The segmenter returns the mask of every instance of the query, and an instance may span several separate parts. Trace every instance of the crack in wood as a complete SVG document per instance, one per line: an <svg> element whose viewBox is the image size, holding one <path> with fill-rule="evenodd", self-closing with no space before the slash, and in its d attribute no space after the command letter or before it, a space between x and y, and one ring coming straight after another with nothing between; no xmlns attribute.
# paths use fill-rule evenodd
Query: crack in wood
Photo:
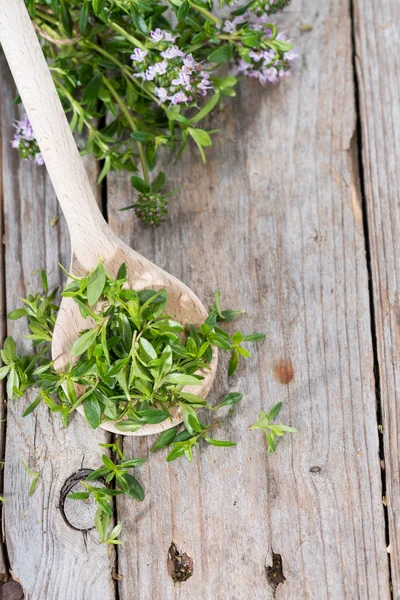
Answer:
<svg viewBox="0 0 400 600"><path fill-rule="evenodd" d="M355 0L350 0L352 58L354 82L355 98L356 124L352 140L353 160L355 164L360 185L361 209L362 224L364 236L365 254L368 276L368 288L370 308L370 325L372 344L375 383L376 405L376 412L378 427L382 424L383 420L381 401L381 378L378 351L378 340L376 326L376 312L374 298L374 279L372 267L370 233L367 208L367 200L365 176L365 168L362 151L363 147L363 131L361 113L361 109L359 73L360 58L357 53L356 28L356 9ZM383 510L385 525L386 546L390 548L389 516L387 505L383 504ZM380 463L385 463L385 457L383 436L378 434ZM382 496L386 497L387 488L386 471L381 468ZM388 551L389 581L389 587L393 598L391 557Z"/></svg>

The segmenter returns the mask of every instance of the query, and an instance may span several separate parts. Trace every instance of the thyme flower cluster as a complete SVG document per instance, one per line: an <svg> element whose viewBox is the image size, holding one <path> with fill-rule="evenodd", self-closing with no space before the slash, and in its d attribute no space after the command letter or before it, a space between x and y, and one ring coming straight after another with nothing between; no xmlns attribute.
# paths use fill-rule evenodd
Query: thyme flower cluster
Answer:
<svg viewBox="0 0 400 600"><path fill-rule="evenodd" d="M175 104L190 103L201 97L205 96L213 86L210 80L210 73L203 70L202 65L196 61L191 53L185 54L175 43L177 38L167 31L158 28L150 33L150 38L154 44L153 52L136 48L131 56L134 70L134 77L153 82L155 94L161 103Z"/></svg>
<svg viewBox="0 0 400 600"><path fill-rule="evenodd" d="M13 140L10 142L13 148L17 149L20 157L27 160L34 160L39 165L43 165L44 161L38 145L31 125L29 120L27 117L14 123L15 131Z"/></svg>

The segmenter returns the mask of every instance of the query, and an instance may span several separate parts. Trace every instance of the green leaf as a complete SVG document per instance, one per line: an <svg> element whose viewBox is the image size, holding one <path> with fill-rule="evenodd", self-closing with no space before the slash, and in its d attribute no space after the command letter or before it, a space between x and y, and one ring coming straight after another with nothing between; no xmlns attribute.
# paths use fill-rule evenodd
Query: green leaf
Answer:
<svg viewBox="0 0 400 600"><path fill-rule="evenodd" d="M125 262L120 265L117 275L117 280L126 280L127 278L127 266Z"/></svg>
<svg viewBox="0 0 400 600"><path fill-rule="evenodd" d="M146 462L146 458L137 458L135 459L131 459L120 463L119 467L128 468L136 468L142 465Z"/></svg>
<svg viewBox="0 0 400 600"><path fill-rule="evenodd" d="M25 417L34 411L35 409L39 404L42 398L42 396L40 392L39 394L35 400L30 404L22 414L22 417Z"/></svg>
<svg viewBox="0 0 400 600"><path fill-rule="evenodd" d="M177 17L179 22L184 21L188 15L189 13L190 8L190 4L188 0L184 0L181 4L177 12Z"/></svg>
<svg viewBox="0 0 400 600"><path fill-rule="evenodd" d="M80 32L83 33L85 32L88 22L89 12L88 3L85 1L83 5L80 13L79 20L78 24Z"/></svg>
<svg viewBox="0 0 400 600"><path fill-rule="evenodd" d="M205 440L211 445L219 447L232 447L237 445L237 443L236 442L220 440L210 439L212 438L205 437Z"/></svg>
<svg viewBox="0 0 400 600"><path fill-rule="evenodd" d="M139 177L135 175L131 176L131 183L134 188L141 193L146 194L150 193L150 185L145 181Z"/></svg>
<svg viewBox="0 0 400 600"><path fill-rule="evenodd" d="M111 471L115 470L115 466L111 459L105 454L103 454L101 458L103 463L105 467Z"/></svg>
<svg viewBox="0 0 400 600"><path fill-rule="evenodd" d="M153 181L151 185L151 191L154 192L158 192L165 184L166 179L164 171L160 171L156 177Z"/></svg>
<svg viewBox="0 0 400 600"><path fill-rule="evenodd" d="M136 141L140 142L141 143L146 143L152 140L154 136L150 133L142 131L137 131L133 133L131 133L131 137Z"/></svg>
<svg viewBox="0 0 400 600"><path fill-rule="evenodd" d="M23 308L21 308L13 311L8 314L7 317L10 320L16 320L20 318L28 315L28 313L27 309Z"/></svg>
<svg viewBox="0 0 400 600"><path fill-rule="evenodd" d="M141 356L144 358L145 362L149 362L153 360L157 359L157 354L152 345L149 341L142 337L141 337L139 341L139 343L141 350Z"/></svg>
<svg viewBox="0 0 400 600"><path fill-rule="evenodd" d="M83 402L84 414L89 424L93 429L97 429L101 422L101 412L100 405L95 395L91 394L90 396L86 398Z"/></svg>
<svg viewBox="0 0 400 600"><path fill-rule="evenodd" d="M144 501L144 492L142 487L135 477L134 477L128 473L124 473L118 476L117 479L118 484L124 493L139 501Z"/></svg>
<svg viewBox="0 0 400 600"><path fill-rule="evenodd" d="M167 331L177 333L179 333L184 331L184 327L179 323L175 321L168 319L164 319L158 321L151 326L153 330L154 329L161 331Z"/></svg>
<svg viewBox="0 0 400 600"><path fill-rule="evenodd" d="M71 493L66 496L70 499L77 500L85 500L89 498L90 494L89 492L74 492L76 493Z"/></svg>
<svg viewBox="0 0 400 600"><path fill-rule="evenodd" d="M82 104L94 104L98 97L98 94L101 86L102 80L100 73L96 73L86 86L84 89L82 97Z"/></svg>
<svg viewBox="0 0 400 600"><path fill-rule="evenodd" d="M209 61L217 64L221 64L227 62L231 60L233 55L233 45L227 44L220 47L213 52L207 57Z"/></svg>
<svg viewBox="0 0 400 600"><path fill-rule="evenodd" d="M73 29L73 23L71 15L67 5L63 2L61 6L61 21L64 28L68 36L68 37L72 37Z"/></svg>
<svg viewBox="0 0 400 600"><path fill-rule="evenodd" d="M143 423L137 423L136 421L132 421L132 420L127 419L119 422L115 423L116 428L122 432L134 432L140 429L143 425Z"/></svg>
<svg viewBox="0 0 400 600"><path fill-rule="evenodd" d="M171 450L167 456L166 460L168 461L166 462L170 462L181 456L185 453L185 449L182 447L176 447Z"/></svg>
<svg viewBox="0 0 400 600"><path fill-rule="evenodd" d="M201 385L202 381L190 375L183 374L179 373L171 373L165 378L165 382L173 384L186 386L187 385Z"/></svg>
<svg viewBox="0 0 400 600"><path fill-rule="evenodd" d="M10 371L11 367L10 365L6 365L0 368L0 380L4 379Z"/></svg>
<svg viewBox="0 0 400 600"><path fill-rule="evenodd" d="M203 398L191 393L185 392L179 392L179 397L184 399L185 401L193 406L198 406L198 407L202 406L206 404L206 400Z"/></svg>
<svg viewBox="0 0 400 600"><path fill-rule="evenodd" d="M262 333L253 333L255 334L248 335L244 337L243 336L243 341L252 342L256 342L264 340L266 338L266 334Z"/></svg>
<svg viewBox="0 0 400 600"><path fill-rule="evenodd" d="M7 336L4 342L3 349L8 359L12 362L15 360L16 356L16 344L14 340L11 336Z"/></svg>
<svg viewBox="0 0 400 600"><path fill-rule="evenodd" d="M192 128L188 128L188 131L191 136L194 140L198 146L208 147L212 145L212 143L211 139L209 135L205 130Z"/></svg>
<svg viewBox="0 0 400 600"><path fill-rule="evenodd" d="M190 120L191 123L194 124L198 123L201 120L208 114L212 111L217 104L220 98L220 95L221 94L217 93L209 99L198 113L192 118Z"/></svg>
<svg viewBox="0 0 400 600"><path fill-rule="evenodd" d="M168 414L160 409L147 409L145 410L140 410L135 413L138 419L144 424L154 424L159 423L163 421L168 418Z"/></svg>
<svg viewBox="0 0 400 600"><path fill-rule="evenodd" d="M270 420L270 421L276 418L279 414L282 407L282 402L280 402L275 405L272 408L267 415L268 420Z"/></svg>
<svg viewBox="0 0 400 600"><path fill-rule="evenodd" d="M72 356L79 356L83 354L95 341L99 332L99 327L94 327L96 328L90 330L85 333L74 342L72 346L71 352Z"/></svg>
<svg viewBox="0 0 400 600"><path fill-rule="evenodd" d="M176 436L177 432L177 428L175 427L162 432L158 437L154 444L151 446L150 451L153 452L164 448L170 445L174 440Z"/></svg>
<svg viewBox="0 0 400 600"><path fill-rule="evenodd" d="M104 477L109 473L109 469L105 467L103 468L97 469L93 471L86 477L86 481L94 481Z"/></svg>
<svg viewBox="0 0 400 600"><path fill-rule="evenodd" d="M87 287L87 299L90 306L94 306L98 301L102 294L105 285L106 279L105 269L101 260L99 260L99 264L91 275L88 280Z"/></svg>
<svg viewBox="0 0 400 600"><path fill-rule="evenodd" d="M241 401L243 397L242 393L236 392L232 392L226 395L225 395L221 403L214 408L217 408L233 405Z"/></svg>
<svg viewBox="0 0 400 600"><path fill-rule="evenodd" d="M230 322L246 313L246 311L244 310L225 310L221 312L221 314L223 318L221 319L220 317L216 320L220 321L224 320L222 321Z"/></svg>
<svg viewBox="0 0 400 600"><path fill-rule="evenodd" d="M228 376L231 376L236 370L238 365L239 355L237 351L235 349L232 353L232 355L228 368Z"/></svg>

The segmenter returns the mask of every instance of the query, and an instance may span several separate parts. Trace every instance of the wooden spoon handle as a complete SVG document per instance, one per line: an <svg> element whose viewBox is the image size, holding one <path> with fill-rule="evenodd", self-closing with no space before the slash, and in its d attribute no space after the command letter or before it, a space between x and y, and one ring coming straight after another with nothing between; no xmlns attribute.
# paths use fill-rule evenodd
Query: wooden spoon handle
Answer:
<svg viewBox="0 0 400 600"><path fill-rule="evenodd" d="M68 224L73 250L83 244L89 249L94 236L98 238L100 233L109 232L108 227L101 214L71 131L39 42L23 0L0 0L0 41L29 119L31 123L57 196Z"/></svg>

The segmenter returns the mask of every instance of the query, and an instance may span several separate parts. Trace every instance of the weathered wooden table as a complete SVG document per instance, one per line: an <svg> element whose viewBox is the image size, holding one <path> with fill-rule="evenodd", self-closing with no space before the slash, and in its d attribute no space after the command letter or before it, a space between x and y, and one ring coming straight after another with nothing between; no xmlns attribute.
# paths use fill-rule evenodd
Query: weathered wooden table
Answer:
<svg viewBox="0 0 400 600"><path fill-rule="evenodd" d="M217 117L225 132L216 138L204 169L194 148L175 172L182 191L170 204L170 219L157 231L144 230L130 213L117 210L134 199L126 174L110 174L99 198L114 230L137 250L187 283L205 302L211 300L213 289L222 289L225 306L247 308L249 315L241 324L248 331L267 331L268 339L229 384L244 393L245 400L224 425L226 434L240 442L236 449L201 448L192 465L183 460L167 465L164 453L151 455L140 475L147 494L143 503L117 501L116 518L123 523L123 545L114 550L98 543L96 533L76 531L65 522L60 511L60 493L66 481L80 469L98 467L101 450L97 444L110 439L104 431L91 431L78 414L67 430L42 407L24 420L20 414L30 399L8 403L2 414L1 445L4 454L3 577L2 598L20 598L22 589L31 600L210 600L309 599L322 600L400 598L400 509L398 400L400 373L400 262L400 217L399 192L400 134L399 37L400 3L396 0L295 0L284 17L301 55L292 80L278 87L265 89L248 81L241 85L238 98ZM2 57L1 68L1 171L3 244L1 248L1 333L10 332L22 341L25 329L21 322L6 322L6 312L18 306L18 297L39 288L38 269L45 266L54 285L63 281L56 263L68 264L68 236L62 216L54 227L49 221L60 213L45 169L20 161L10 146L12 123L19 110L11 103L16 92ZM282 418L300 431L282 442L276 455L267 458L261 433L247 431L260 409L269 407L283 399ZM174 585L167 569L167 553L172 541L194 558L194 575L184 583ZM128 456L148 456L152 439L124 439L124 447ZM71 523L85 529L92 517L90 505L82 513L68 505L66 511ZM22 462L41 474L35 495L28 497L29 477ZM226 392L229 386L221 368L214 394ZM299 33L298 24L312 24L312 31ZM94 179L96 167L89 159L87 165Z"/></svg>

